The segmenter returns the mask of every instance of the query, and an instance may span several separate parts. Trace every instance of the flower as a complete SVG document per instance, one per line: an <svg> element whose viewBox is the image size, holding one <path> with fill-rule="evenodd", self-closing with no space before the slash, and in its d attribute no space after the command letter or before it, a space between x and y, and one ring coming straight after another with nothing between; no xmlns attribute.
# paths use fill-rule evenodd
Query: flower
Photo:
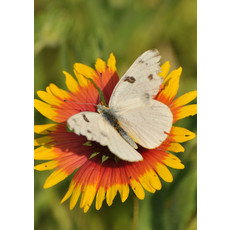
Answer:
<svg viewBox="0 0 230 230"><path fill-rule="evenodd" d="M66 85L69 91L62 90L52 83L46 88L46 92L42 91L37 91L38 95L43 101L35 99L35 107L42 114L58 124L35 125L35 133L39 134L44 136L35 139L35 160L45 160L46 162L36 165L35 169L40 171L47 170L54 170L45 182L44 188L48 188L60 182L73 173L75 173L72 179L67 192L61 201L61 204L70 197L70 209L74 208L81 194L80 202L80 206L86 213L95 198L95 206L98 211L101 207L105 198L108 205L111 206L115 197L119 191L122 203L129 197L130 187L139 199L144 199L145 195L144 189L152 193L162 188L159 177L168 182L172 182L173 178L168 168L183 169L184 167L179 158L169 152L184 152L184 149L180 143L193 139L196 134L184 128L172 126L171 130L166 140L158 147L154 149L146 149L139 147L138 151L142 154L143 160L138 162L127 162L122 160L116 161L111 155L107 147L101 145L95 142L89 141L83 136L79 136L74 133L67 130L66 125L67 120L73 115L82 111L91 111L96 112L96 108L94 104L98 104L99 92L95 84L103 91L105 102L108 104L110 97L115 86L119 80L116 70L116 61L113 54L111 54L106 64L101 58L96 60L95 70L85 65L78 63L74 64L74 72L76 79L68 73L64 71ZM174 100L179 87L179 79L182 71L181 67L168 74L170 67L169 61L161 66L161 72L158 74L163 77L164 81L158 94L154 99L163 103L169 107L173 115L173 123L180 119L196 114L196 104L186 105L191 101L196 98L197 93L194 91L187 93ZM89 80L93 79L94 83Z"/></svg>

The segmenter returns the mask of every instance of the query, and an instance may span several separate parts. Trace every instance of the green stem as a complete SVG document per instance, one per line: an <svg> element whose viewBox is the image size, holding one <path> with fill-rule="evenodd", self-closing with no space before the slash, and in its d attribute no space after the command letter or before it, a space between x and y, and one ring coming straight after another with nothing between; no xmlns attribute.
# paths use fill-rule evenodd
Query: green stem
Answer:
<svg viewBox="0 0 230 230"><path fill-rule="evenodd" d="M136 196L135 194L134 196L133 211L133 217L132 226L132 230L137 230L138 219L139 213L139 200Z"/></svg>

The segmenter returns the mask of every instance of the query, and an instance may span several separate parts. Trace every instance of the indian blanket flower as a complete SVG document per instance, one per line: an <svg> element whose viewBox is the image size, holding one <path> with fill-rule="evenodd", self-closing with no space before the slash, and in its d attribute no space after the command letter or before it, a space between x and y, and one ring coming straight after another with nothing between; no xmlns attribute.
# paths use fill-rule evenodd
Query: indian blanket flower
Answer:
<svg viewBox="0 0 230 230"><path fill-rule="evenodd" d="M35 99L35 107L42 115L57 123L55 124L35 125L35 133L43 135L35 140L35 160L44 160L45 162L35 166L35 169L40 171L47 170L54 170L45 182L44 188L48 188L62 181L67 177L74 173L67 192L61 201L61 203L70 198L70 208L72 211L80 197L80 206L86 213L95 199L95 206L98 211L101 207L104 199L108 205L111 206L115 197L119 192L122 203L127 199L131 188L135 194L140 199L144 199L145 195L144 189L152 193L162 188L160 178L167 182L172 182L173 178L168 168L183 169L184 167L179 158L172 154L171 152L177 153L184 152L184 148L180 143L185 142L194 138L196 134L184 128L173 126L167 138L156 149L146 149L140 146L137 151L142 155L143 160L136 162L118 161L114 159L106 146L101 146L99 143L87 140L85 136L79 136L74 133L69 131L66 127L67 121L70 117L82 111L89 111L96 112L96 108L95 104L98 104L99 92L95 85L97 85L103 93L105 101L108 105L109 100L114 88L119 80L116 70L116 61L114 55L111 54L106 64L102 59L97 59L95 66L95 70L85 65L78 63L74 64L74 70L75 78L68 73L64 71L66 85L69 91L58 88L55 84L50 84L45 91L37 91L38 95L43 101ZM186 105L196 98L197 92L192 91L181 96L175 99L179 86L179 80L182 71L181 67L169 73L170 65L168 61L161 66L161 71L159 74L164 80L159 92L154 99L159 101L169 107L173 115L173 123L188 116L195 115L197 109L196 104Z"/></svg>

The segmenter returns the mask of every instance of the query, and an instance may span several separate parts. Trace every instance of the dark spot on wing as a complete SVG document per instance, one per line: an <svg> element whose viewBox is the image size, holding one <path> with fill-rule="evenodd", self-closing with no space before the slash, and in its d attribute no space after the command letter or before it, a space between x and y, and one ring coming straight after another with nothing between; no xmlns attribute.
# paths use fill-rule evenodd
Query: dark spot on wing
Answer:
<svg viewBox="0 0 230 230"><path fill-rule="evenodd" d="M159 53L157 49L153 49L151 50L153 54L153 57L159 56Z"/></svg>
<svg viewBox="0 0 230 230"><path fill-rule="evenodd" d="M139 63L144 63L144 61L143 60L139 60Z"/></svg>
<svg viewBox="0 0 230 230"><path fill-rule="evenodd" d="M107 136L102 130L100 133L103 137L107 137Z"/></svg>
<svg viewBox="0 0 230 230"><path fill-rule="evenodd" d="M90 122L89 121L85 114L83 114L83 118L86 122Z"/></svg>
<svg viewBox="0 0 230 230"><path fill-rule="evenodd" d="M88 133L93 133L89 130L87 130Z"/></svg>
<svg viewBox="0 0 230 230"><path fill-rule="evenodd" d="M144 96L145 99L149 99L150 98L150 94L149 93L145 93Z"/></svg>
<svg viewBox="0 0 230 230"><path fill-rule="evenodd" d="M137 80L132 76L126 76L124 80L125 81L126 81L130 83L133 83Z"/></svg>
<svg viewBox="0 0 230 230"><path fill-rule="evenodd" d="M148 77L149 80L152 80L153 79L153 75L151 73Z"/></svg>

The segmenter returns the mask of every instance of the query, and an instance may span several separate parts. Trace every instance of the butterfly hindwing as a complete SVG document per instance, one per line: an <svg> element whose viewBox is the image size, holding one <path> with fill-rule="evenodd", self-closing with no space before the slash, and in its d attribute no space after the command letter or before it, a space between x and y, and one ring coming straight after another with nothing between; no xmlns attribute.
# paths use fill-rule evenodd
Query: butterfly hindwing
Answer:
<svg viewBox="0 0 230 230"><path fill-rule="evenodd" d="M149 104L140 103L140 104L136 103L134 108L133 103L130 107L127 105L126 109L121 112L115 113L118 120L121 126L131 137L135 142L147 149L152 149L158 147L167 137L170 132L172 126L173 118L172 114L170 110L167 106L160 102L155 100L151 100Z"/></svg>
<svg viewBox="0 0 230 230"><path fill-rule="evenodd" d="M101 114L93 112L81 112L69 118L67 122L68 128L76 134L79 135L85 135L88 140L95 141L99 143L104 146L108 146L111 152L121 159L132 162L135 161L139 161L143 159L141 155L125 141L115 129Z"/></svg>

